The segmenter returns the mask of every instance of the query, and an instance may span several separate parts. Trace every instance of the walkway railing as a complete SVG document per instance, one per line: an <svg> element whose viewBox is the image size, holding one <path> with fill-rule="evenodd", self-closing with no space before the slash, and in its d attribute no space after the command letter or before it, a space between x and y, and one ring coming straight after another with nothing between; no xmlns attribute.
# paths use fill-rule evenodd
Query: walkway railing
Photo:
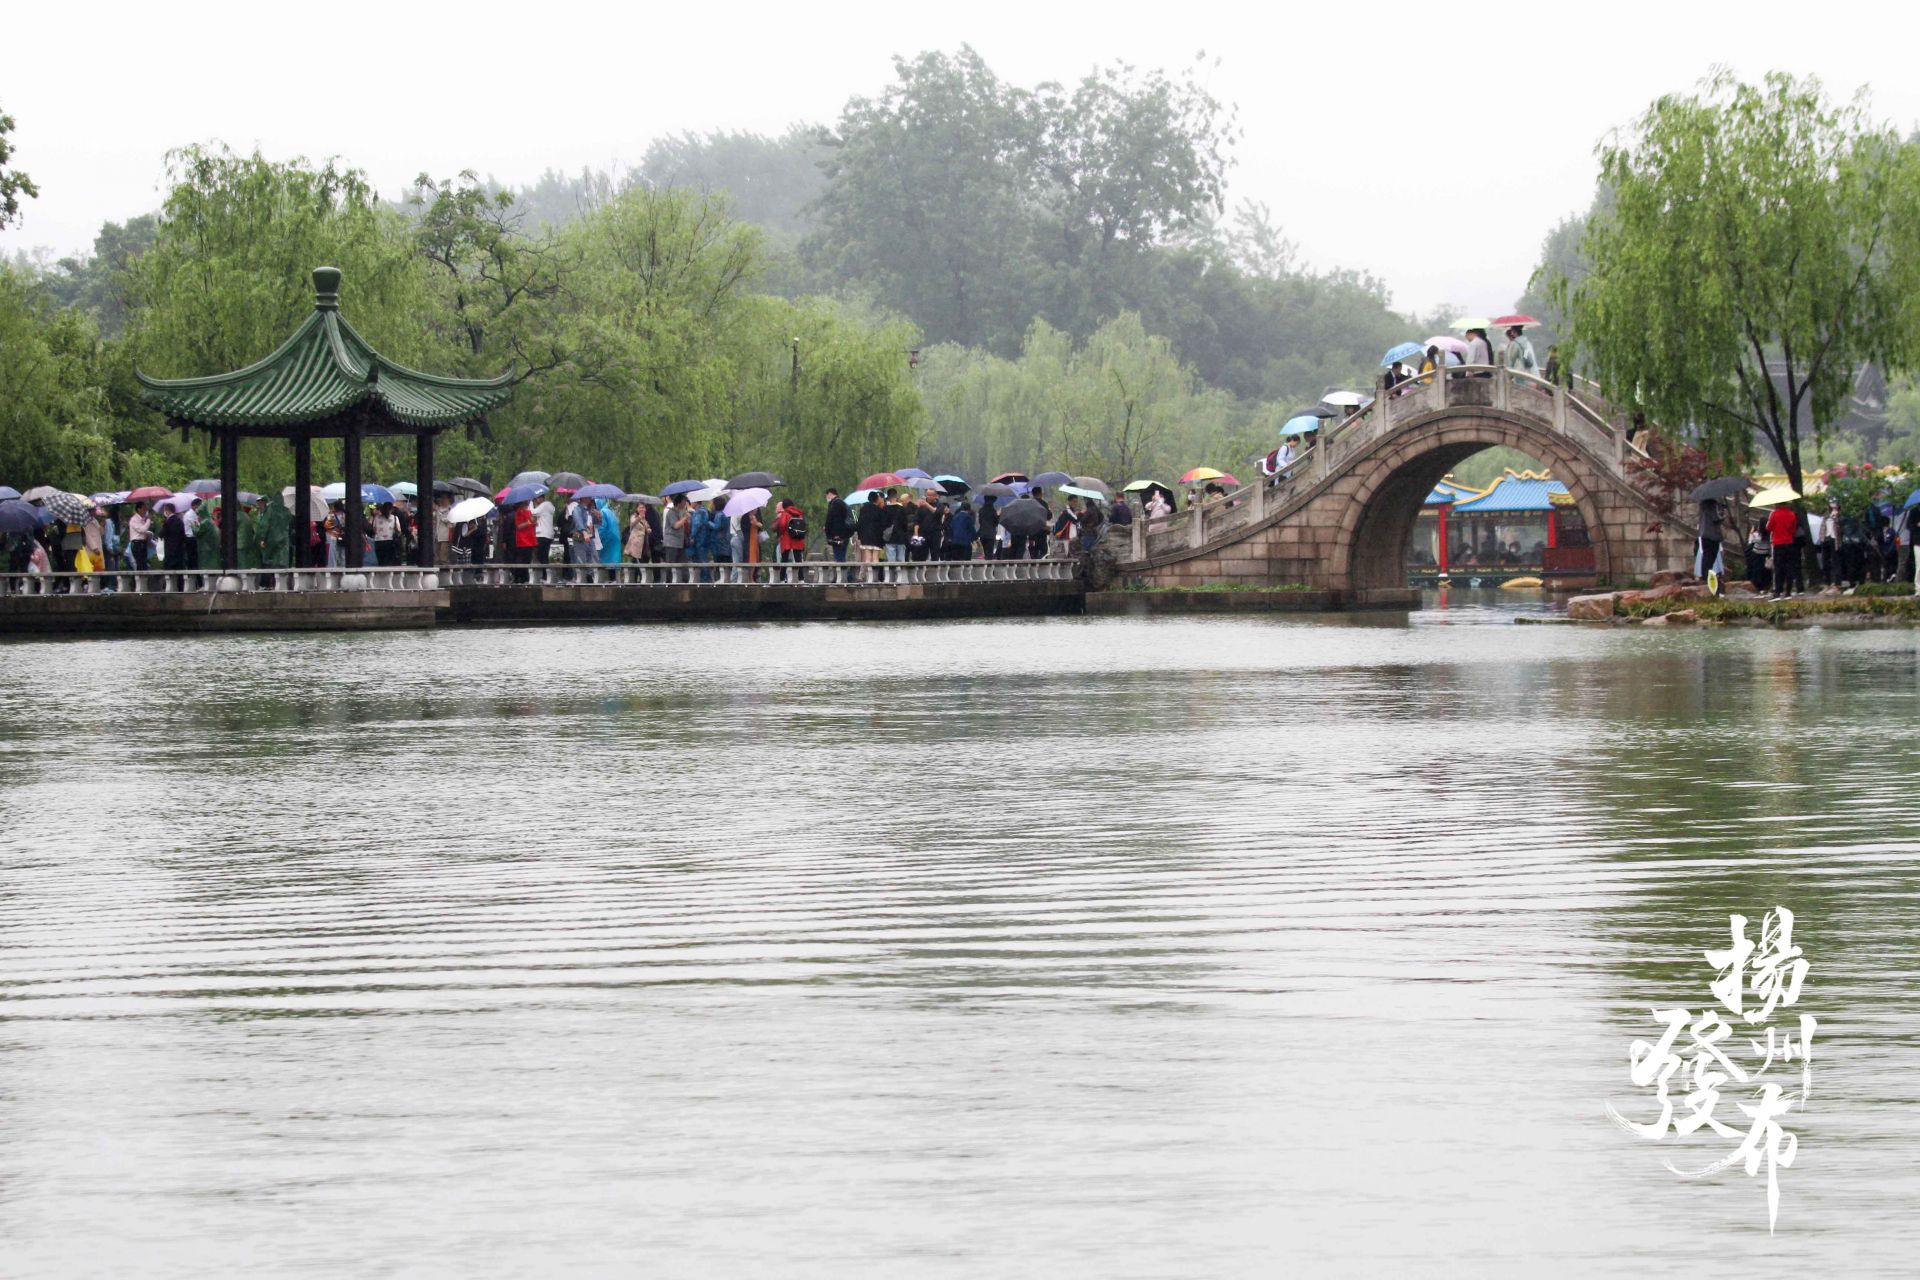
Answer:
<svg viewBox="0 0 1920 1280"><path fill-rule="evenodd" d="M1240 528L1254 525L1371 451L1384 438L1406 428L1411 423L1454 408L1477 407L1533 422L1545 431L1565 438L1627 480L1627 458L1645 453L1627 438L1627 417L1601 399L1592 384L1581 380L1578 392L1534 375L1497 366L1450 366L1443 376L1424 374L1387 392L1380 383L1373 403L1348 417L1328 420L1313 444L1279 473L1190 506L1162 520L1135 519L1128 558L1139 561L1218 543Z"/></svg>
<svg viewBox="0 0 1920 1280"><path fill-rule="evenodd" d="M415 567L366 567L358 569L251 569L225 573L214 570L103 571L94 573L0 574L0 595L240 594L345 591L416 591L455 587L552 587L794 586L815 587L1076 581L1081 570L1078 559L1051 558L1042 560L936 561L866 564L813 561L799 563L562 565L501 564L461 565L432 571Z"/></svg>

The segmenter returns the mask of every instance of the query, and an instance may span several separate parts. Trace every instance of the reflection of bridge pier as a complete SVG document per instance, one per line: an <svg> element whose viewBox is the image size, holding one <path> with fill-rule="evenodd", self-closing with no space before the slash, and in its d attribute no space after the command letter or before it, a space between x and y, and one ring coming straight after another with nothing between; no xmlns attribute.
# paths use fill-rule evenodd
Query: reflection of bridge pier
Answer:
<svg viewBox="0 0 1920 1280"><path fill-rule="evenodd" d="M1664 518L1629 476L1625 418L1595 397L1502 368L1453 368L1445 378L1415 379L1324 431L1322 440L1274 483L1247 486L1148 527L1137 523L1131 555L1118 569L1127 580L1162 586L1302 584L1333 591L1351 605L1408 603L1405 555L1416 518L1436 483L1471 455L1491 446L1510 446L1542 461L1563 484L1587 531L1596 577L1627 581L1687 563L1692 532Z"/></svg>

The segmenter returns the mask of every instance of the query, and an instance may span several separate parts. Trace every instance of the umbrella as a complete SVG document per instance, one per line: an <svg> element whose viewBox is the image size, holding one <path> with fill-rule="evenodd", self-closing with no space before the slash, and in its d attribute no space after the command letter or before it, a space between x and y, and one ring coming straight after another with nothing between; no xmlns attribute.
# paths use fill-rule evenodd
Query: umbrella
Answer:
<svg viewBox="0 0 1920 1280"><path fill-rule="evenodd" d="M588 498L604 500L623 500L626 492L619 486L605 483L593 483L577 489L573 495L577 498Z"/></svg>
<svg viewBox="0 0 1920 1280"><path fill-rule="evenodd" d="M175 494L156 503L156 508L163 508L178 513L183 513L189 509L194 502L203 500L201 495L182 492Z"/></svg>
<svg viewBox="0 0 1920 1280"><path fill-rule="evenodd" d="M631 503L637 503L652 506L658 506L663 504L663 499L656 495L640 493L624 494L620 501Z"/></svg>
<svg viewBox="0 0 1920 1280"><path fill-rule="evenodd" d="M450 496L462 490L447 480L434 480L432 487L433 496Z"/></svg>
<svg viewBox="0 0 1920 1280"><path fill-rule="evenodd" d="M1072 478L1072 483L1075 488L1095 491L1102 498L1111 499L1113 495L1111 487L1103 481L1095 477L1089 476L1078 476Z"/></svg>
<svg viewBox="0 0 1920 1280"><path fill-rule="evenodd" d="M1437 347L1444 352L1456 355L1464 356L1468 350L1468 344L1463 340L1447 335L1436 335L1427 339L1423 345L1428 348Z"/></svg>
<svg viewBox="0 0 1920 1280"><path fill-rule="evenodd" d="M863 489L880 489L903 486L905 482L905 478L897 473L891 472L883 472L870 475L862 480L857 487Z"/></svg>
<svg viewBox="0 0 1920 1280"><path fill-rule="evenodd" d="M1138 480L1126 486L1124 492L1149 495L1156 490L1166 499L1170 507L1177 508L1176 495L1171 487L1161 482L1150 480ZM1142 502L1147 499L1143 495Z"/></svg>
<svg viewBox="0 0 1920 1280"><path fill-rule="evenodd" d="M1748 500L1748 505L1754 507L1775 506L1798 499L1801 495L1788 486L1782 485L1764 489Z"/></svg>
<svg viewBox="0 0 1920 1280"><path fill-rule="evenodd" d="M937 481L930 477L912 476L904 478L904 486L919 491L943 490L943 486Z"/></svg>
<svg viewBox="0 0 1920 1280"><path fill-rule="evenodd" d="M559 473L554 473L544 478L544 483L557 492L564 491L575 492L587 486L589 482L578 473L564 471Z"/></svg>
<svg viewBox="0 0 1920 1280"><path fill-rule="evenodd" d="M263 495L248 491L242 490L236 494L237 501L242 504L256 504L262 501Z"/></svg>
<svg viewBox="0 0 1920 1280"><path fill-rule="evenodd" d="M361 487L361 503L384 504L391 504L394 500L394 494L387 487L377 484L363 483Z"/></svg>
<svg viewBox="0 0 1920 1280"><path fill-rule="evenodd" d="M30 503L42 501L48 496L59 491L50 485L42 485L30 489L20 496Z"/></svg>
<svg viewBox="0 0 1920 1280"><path fill-rule="evenodd" d="M6 501L21 500L22 495L16 490L8 486L0 485L0 501Z"/></svg>
<svg viewBox="0 0 1920 1280"><path fill-rule="evenodd" d="M1426 347L1422 344L1409 341L1400 343L1388 350L1382 358L1381 365L1384 368L1396 363L1418 360L1423 354Z"/></svg>
<svg viewBox="0 0 1920 1280"><path fill-rule="evenodd" d="M950 474L943 474L933 477L946 493L955 495L969 492L971 485L962 477Z"/></svg>
<svg viewBox="0 0 1920 1280"><path fill-rule="evenodd" d="M1360 392L1347 390L1337 390L1323 395L1321 403L1328 406L1347 407L1359 407L1369 402L1369 397Z"/></svg>
<svg viewBox="0 0 1920 1280"><path fill-rule="evenodd" d="M1180 477L1180 483L1189 484L1211 480L1226 478L1226 473L1207 467L1195 467Z"/></svg>
<svg viewBox="0 0 1920 1280"><path fill-rule="evenodd" d="M1281 431L1282 436L1305 434L1318 431L1323 426L1322 421L1319 417L1311 415L1301 415L1290 419L1284 423Z"/></svg>
<svg viewBox="0 0 1920 1280"><path fill-rule="evenodd" d="M55 520L77 523L86 520L92 513L95 505L91 499L80 495L61 491L55 491L42 500L42 504Z"/></svg>
<svg viewBox="0 0 1920 1280"><path fill-rule="evenodd" d="M1485 330L1491 327L1493 323L1490 319L1482 316L1469 316L1456 319L1448 327L1457 332L1464 332L1474 330Z"/></svg>
<svg viewBox="0 0 1920 1280"><path fill-rule="evenodd" d="M29 532L38 528L44 522L46 514L43 510L19 499L0 500L0 534L12 534Z"/></svg>
<svg viewBox="0 0 1920 1280"><path fill-rule="evenodd" d="M1701 502L1725 498L1743 493L1752 486L1749 480L1741 476L1723 476L1706 482L1695 489L1690 496L1690 501Z"/></svg>
<svg viewBox="0 0 1920 1280"><path fill-rule="evenodd" d="M864 504L871 498L873 491L868 489L859 489L848 494L845 500L849 506Z"/></svg>
<svg viewBox="0 0 1920 1280"><path fill-rule="evenodd" d="M308 503L308 515L311 520L320 521L327 517L327 504L322 495L322 491L315 487L309 486ZM295 511L295 487L287 486L281 492L281 500L289 511Z"/></svg>
<svg viewBox="0 0 1920 1280"><path fill-rule="evenodd" d="M182 492L198 494L204 497L219 494L221 487L220 481L213 479L197 479L184 486Z"/></svg>
<svg viewBox="0 0 1920 1280"><path fill-rule="evenodd" d="M467 477L455 477L446 482L453 490L479 496L488 496L492 491L487 485L475 479Z"/></svg>
<svg viewBox="0 0 1920 1280"><path fill-rule="evenodd" d="M450 523L463 523L484 517L495 509L494 502L483 496L474 496L462 500L454 504L447 512L447 518Z"/></svg>
<svg viewBox="0 0 1920 1280"><path fill-rule="evenodd" d="M752 487L733 492L723 508L723 513L730 518L738 517L764 507L771 498L771 491L765 488Z"/></svg>
<svg viewBox="0 0 1920 1280"><path fill-rule="evenodd" d="M1496 327L1503 329L1517 326L1524 329L1537 327L1541 322L1534 317L1524 314L1512 314L1494 318L1492 324Z"/></svg>
<svg viewBox="0 0 1920 1280"><path fill-rule="evenodd" d="M418 496L417 483L410 481L404 481L385 486L392 494L412 498Z"/></svg>
<svg viewBox="0 0 1920 1280"><path fill-rule="evenodd" d="M1920 504L1920 488L1916 488L1912 493L1910 493L1903 504L1903 509L1910 509Z"/></svg>
<svg viewBox="0 0 1920 1280"><path fill-rule="evenodd" d="M727 481L727 488L737 491L752 488L763 488L782 487L786 482L774 473L763 471L751 471L734 476Z"/></svg>
<svg viewBox="0 0 1920 1280"><path fill-rule="evenodd" d="M507 506L530 502L546 493L546 486L539 484L523 484L510 486L494 496L500 506Z"/></svg>
<svg viewBox="0 0 1920 1280"><path fill-rule="evenodd" d="M1001 498L1013 498L1019 496L1020 491L1009 484L996 481L980 486L977 491L978 496Z"/></svg>
<svg viewBox="0 0 1920 1280"><path fill-rule="evenodd" d="M1317 419L1327 419L1339 416L1339 411L1329 404L1321 403L1313 406L1297 410L1293 417L1311 416Z"/></svg>
<svg viewBox="0 0 1920 1280"><path fill-rule="evenodd" d="M1013 473L1009 472L991 478L993 483L1010 484L1014 482L1028 482L1028 476L1024 473Z"/></svg>
<svg viewBox="0 0 1920 1280"><path fill-rule="evenodd" d="M700 489L692 491L688 496L690 501L694 503L702 503L707 502L728 492L723 481L704 483Z"/></svg>
<svg viewBox="0 0 1920 1280"><path fill-rule="evenodd" d="M934 479L929 473L916 467L899 468L895 473L905 479Z"/></svg>
<svg viewBox="0 0 1920 1280"><path fill-rule="evenodd" d="M128 501L129 491L105 491L92 494L91 499L97 506L113 506L122 504Z"/></svg>
<svg viewBox="0 0 1920 1280"><path fill-rule="evenodd" d="M171 496L171 491L162 486L152 485L137 487L127 494L127 500L135 502L152 501Z"/></svg>
<svg viewBox="0 0 1920 1280"><path fill-rule="evenodd" d="M1011 535L1029 537L1045 531L1050 524L1046 508L1038 501L1030 497L1020 497L998 509L1000 522Z"/></svg>
<svg viewBox="0 0 1920 1280"><path fill-rule="evenodd" d="M552 473L536 470L521 472L512 477L507 484L508 488L531 484L545 485L549 483Z"/></svg>
<svg viewBox="0 0 1920 1280"><path fill-rule="evenodd" d="M1035 487L1054 487L1072 482L1073 477L1067 473L1060 471L1046 471L1032 477L1030 483Z"/></svg>
<svg viewBox="0 0 1920 1280"><path fill-rule="evenodd" d="M1062 494L1076 496L1090 499L1105 500L1112 495L1097 490L1085 488L1075 485L1070 484L1059 486L1058 491Z"/></svg>
<svg viewBox="0 0 1920 1280"><path fill-rule="evenodd" d="M704 482L697 480L684 480L675 482L664 487L660 490L661 496L669 498L696 492L704 487Z"/></svg>

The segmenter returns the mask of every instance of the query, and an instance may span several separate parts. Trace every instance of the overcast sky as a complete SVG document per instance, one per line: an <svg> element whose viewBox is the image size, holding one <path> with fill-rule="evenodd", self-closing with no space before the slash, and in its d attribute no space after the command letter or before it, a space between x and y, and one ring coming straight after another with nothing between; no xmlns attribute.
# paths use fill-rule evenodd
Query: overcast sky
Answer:
<svg viewBox="0 0 1920 1280"><path fill-rule="evenodd" d="M1889 4L1694 3L1405 7L1406 21L1382 22L1380 5L1113 4L799 4L617 5L551 0L520 4L173 4L17 4L0 25L9 48L0 108L16 117L15 162L42 187L21 226L0 233L0 253L43 245L63 254L89 246L98 225L155 208L167 148L216 139L277 158L342 156L391 195L422 170L447 176L467 167L518 184L542 172L637 163L650 137L683 130L781 130L794 120L831 121L849 94L877 92L891 77L890 56L972 43L1006 80L1075 79L1099 61L1180 68L1205 49L1209 88L1238 107L1243 130L1229 195L1264 201L1313 267L1361 267L1385 279L1402 311L1453 302L1472 310L1505 311L1526 283L1545 232L1591 197L1595 142L1664 92L1689 89L1717 62L1753 78L1772 68L1819 75L1838 96L1870 85L1875 113L1909 129L1920 119L1920 83Z"/></svg>

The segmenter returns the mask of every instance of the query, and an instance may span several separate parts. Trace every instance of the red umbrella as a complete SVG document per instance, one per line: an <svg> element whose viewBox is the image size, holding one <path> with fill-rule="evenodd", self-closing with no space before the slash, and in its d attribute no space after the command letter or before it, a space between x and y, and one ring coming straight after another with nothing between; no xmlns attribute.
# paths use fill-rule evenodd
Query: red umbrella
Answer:
<svg viewBox="0 0 1920 1280"><path fill-rule="evenodd" d="M1513 314L1495 318L1492 323L1495 327L1503 329L1516 326L1524 328L1537 326L1541 323L1533 316L1522 314Z"/></svg>
<svg viewBox="0 0 1920 1280"><path fill-rule="evenodd" d="M992 478L992 483L1010 484L1017 481L1022 482L1029 480L1027 473L1005 473Z"/></svg>
<svg viewBox="0 0 1920 1280"><path fill-rule="evenodd" d="M162 486L150 485L137 488L128 493L125 500L129 502L154 501L171 496L172 491Z"/></svg>
<svg viewBox="0 0 1920 1280"><path fill-rule="evenodd" d="M864 489L899 487L906 483L905 478L893 472L883 472L870 475L861 481L857 488Z"/></svg>

